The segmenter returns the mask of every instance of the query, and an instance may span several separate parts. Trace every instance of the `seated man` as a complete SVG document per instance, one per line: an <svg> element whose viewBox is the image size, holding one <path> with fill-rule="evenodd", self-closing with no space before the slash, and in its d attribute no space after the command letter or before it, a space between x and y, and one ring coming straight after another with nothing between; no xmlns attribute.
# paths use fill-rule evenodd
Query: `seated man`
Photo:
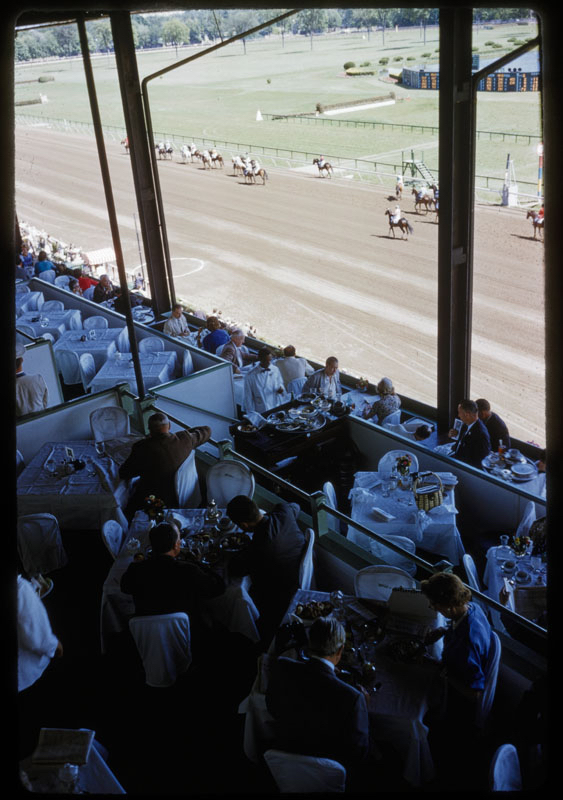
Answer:
<svg viewBox="0 0 563 800"><path fill-rule="evenodd" d="M40 277L42 272L50 270L57 272L57 268L51 260L49 260L45 251L41 250L38 255L37 263L36 261L35 266L35 275Z"/></svg>
<svg viewBox="0 0 563 800"><path fill-rule="evenodd" d="M266 692L266 705L275 722L275 748L285 751L336 760L349 770L366 759L369 752L369 724L366 700L362 693L336 676L335 669L341 658L346 638L345 628L335 617L317 618L309 629L309 661L301 662L280 656L272 668Z"/></svg>
<svg viewBox="0 0 563 800"><path fill-rule="evenodd" d="M164 325L164 333L165 333L171 336L179 336L184 337L189 335L190 331L185 317L183 313L183 306L179 303L175 303L172 308L171 315Z"/></svg>
<svg viewBox="0 0 563 800"><path fill-rule="evenodd" d="M245 412L255 411L261 414L285 402L287 398L280 371L272 363L272 354L270 350L264 347L258 353L258 363L251 371L246 374L244 384L244 408Z"/></svg>
<svg viewBox="0 0 563 800"><path fill-rule="evenodd" d="M22 416L26 414L35 413L42 410L48 406L48 391L46 383L42 375L38 374L28 375L23 371L23 363L25 352L25 347L21 344L16 345L16 416Z"/></svg>
<svg viewBox="0 0 563 800"><path fill-rule="evenodd" d="M245 333L240 329L236 329L232 331L230 339L225 345L220 354L221 358L231 361L233 365L233 372L240 375L242 367L250 365L257 361L257 355L249 353L247 349L243 347L245 340Z"/></svg>
<svg viewBox="0 0 563 800"><path fill-rule="evenodd" d="M214 316L208 316L206 323L206 328L209 331L202 342L201 333L201 329L198 335L198 346L202 346L207 351L214 354L219 346L228 342L230 337L227 331L222 326L218 317Z"/></svg>
<svg viewBox="0 0 563 800"><path fill-rule="evenodd" d="M248 496L239 495L232 499L227 506L227 516L243 530L252 532L253 536L249 546L230 560L229 569L231 575L250 575L252 583L250 593L260 613L258 625L264 646L268 646L299 583L299 567L306 548L305 536L298 526L296 519L300 507L295 504L280 503L265 515Z"/></svg>
<svg viewBox="0 0 563 800"><path fill-rule="evenodd" d="M463 423L458 435L456 430L449 430L450 438L457 438L451 453L453 457L461 461L479 468L483 459L491 452L491 446L489 434L483 422L479 419L477 403L470 400L463 400L458 406L458 415Z"/></svg>
<svg viewBox="0 0 563 800"><path fill-rule="evenodd" d="M133 596L136 616L143 616L184 612L190 616L190 634L193 641L200 640L202 631L201 600L217 597L224 592L225 586L222 578L205 566L176 559L180 552L180 533L175 524L162 523L152 528L149 534L152 554L144 560L132 562L122 576L120 585L123 592Z"/></svg>
<svg viewBox="0 0 563 800"><path fill-rule="evenodd" d="M43 674L53 657L63 657L63 648L61 642L53 633L46 609L31 582L19 573L17 579L17 635L18 647L17 668L18 692L25 690L36 682Z"/></svg>
<svg viewBox="0 0 563 800"><path fill-rule="evenodd" d="M98 304L113 298L116 293L108 275L105 274L100 277L99 283L95 287L92 299Z"/></svg>
<svg viewBox="0 0 563 800"><path fill-rule="evenodd" d="M308 377L301 392L305 393L317 390L326 397L333 399L338 395L342 393L342 389L340 381L340 375L338 367L338 359L334 356L327 358L324 368L316 371Z"/></svg>
<svg viewBox="0 0 563 800"><path fill-rule="evenodd" d="M285 386L293 380L303 377L307 377L314 372L313 368L304 358L296 356L296 350L294 346L290 345L284 348L283 353L284 357L277 360L275 366L280 370Z"/></svg>
<svg viewBox="0 0 563 800"><path fill-rule="evenodd" d="M496 413L491 411L490 403L485 399L481 398L476 401L479 419L483 422L487 429L491 442L491 449L496 452L499 446L501 440L503 445L507 450L511 447L508 429L505 423Z"/></svg>
<svg viewBox="0 0 563 800"><path fill-rule="evenodd" d="M147 438L134 443L129 456L119 469L120 477L126 479L141 476L127 508L132 511L142 508L146 496L153 495L162 500L167 507L178 507L178 500L175 488L175 473L192 451L210 438L212 430L207 426L195 427L188 431L182 430L176 433L170 433L170 421L164 413L157 412L148 419L149 434Z"/></svg>

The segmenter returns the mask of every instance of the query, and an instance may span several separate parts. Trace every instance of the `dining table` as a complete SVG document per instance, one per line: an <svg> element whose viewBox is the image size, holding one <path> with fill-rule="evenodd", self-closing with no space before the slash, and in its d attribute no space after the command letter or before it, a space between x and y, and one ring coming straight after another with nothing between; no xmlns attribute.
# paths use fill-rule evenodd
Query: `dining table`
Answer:
<svg viewBox="0 0 563 800"><path fill-rule="evenodd" d="M127 522L122 509L127 505L130 493L129 483L119 479L119 463L108 454L104 445L101 454L97 452L95 442L88 440L72 440L68 441L51 441L44 443L19 475L17 481L17 503L18 515L49 513L56 517L61 527L83 530L95 529L100 530L106 520L115 519L126 529ZM78 462L74 467L71 461Z"/></svg>
<svg viewBox="0 0 563 800"><path fill-rule="evenodd" d="M484 593L497 602L501 601L501 591L505 590L506 607L532 620L537 620L545 609L548 579L547 562L544 556L518 555L507 543L489 548L486 555L486 562L483 577ZM494 611L496 618L500 612Z"/></svg>
<svg viewBox="0 0 563 800"><path fill-rule="evenodd" d="M404 536L426 550L443 556L455 566L461 563L465 551L456 523L457 512L454 489L457 482L456 476L447 472L435 473L442 483L443 500L441 504L426 511L418 509L413 491L409 489L399 488L388 480L388 474L368 471L355 473L353 487L348 495L351 505L351 518L382 536ZM349 525L348 538L360 546L370 549L371 538Z"/></svg>
<svg viewBox="0 0 563 800"><path fill-rule="evenodd" d="M420 643L413 643L411 635L398 632L391 623L388 604L340 593L339 605L334 605L333 594L321 591L299 589L293 598L281 623L302 622L306 631L313 620L304 616L299 617L297 611L318 604L329 604L321 615L332 613L338 617L347 630L347 639L341 661L337 668L338 677L357 687L362 686L368 694L367 705L371 730L375 739L382 738L394 746L400 756L403 779L418 788L434 777L435 771L428 740L428 728L423 719L430 708L443 708L445 700L445 683L439 663ZM245 716L243 744L245 753L252 761L259 761L261 752L275 745L275 724L265 705L269 671L278 655L306 660L306 648L293 648L281 652L274 639L267 653L260 659L256 678L249 694L239 706L239 712Z"/></svg>
<svg viewBox="0 0 563 800"><path fill-rule="evenodd" d="M134 393L138 393L133 359L130 353L118 353L113 354L112 358L107 359L90 383L88 388L94 393L112 388L120 383L128 383ZM165 383L175 378L177 359L177 355L175 351L160 351L151 353L139 353L139 360L146 390Z"/></svg>
<svg viewBox="0 0 563 800"><path fill-rule="evenodd" d="M116 328L98 329L94 328L89 331L83 330L67 330L63 331L53 346L56 358L58 352L62 350L70 350L76 352L79 356L85 353L90 353L93 357L97 372L117 351L116 341L123 328Z"/></svg>
<svg viewBox="0 0 563 800"><path fill-rule="evenodd" d="M495 452L490 453L480 462L483 470L505 482L521 488L533 494L545 497L545 473L540 473L536 464L532 459L525 456L516 449L512 449L501 455Z"/></svg>
<svg viewBox="0 0 563 800"><path fill-rule="evenodd" d="M57 332L57 335L67 330L76 329L82 329L82 317L80 309L67 309L43 312L42 310L36 311L28 311L24 312L18 316L16 325L21 324L29 325L35 330L36 336L40 336L43 332L53 330Z"/></svg>
<svg viewBox="0 0 563 800"><path fill-rule="evenodd" d="M166 509L164 521L173 520L182 534L180 558L202 563L219 572L225 581L225 591L218 597L205 600L203 607L209 619L219 622L232 633L239 633L256 643L260 641L257 625L259 613L249 594L250 582L247 576L230 576L228 572L228 562L231 556L243 548L245 544L232 544L230 537L234 534L241 535L241 539L251 540L251 533L245 535L231 523L222 531L215 521L208 519L208 510L204 508L186 509ZM150 532L154 524L145 510L138 510L131 521L120 550L103 584L101 607L101 636L102 652L106 652L112 637L127 630L128 622L134 615L134 604L132 596L122 592L120 585L122 576L134 559L150 557ZM219 508L217 520L222 519L231 522L225 516L225 509Z"/></svg>

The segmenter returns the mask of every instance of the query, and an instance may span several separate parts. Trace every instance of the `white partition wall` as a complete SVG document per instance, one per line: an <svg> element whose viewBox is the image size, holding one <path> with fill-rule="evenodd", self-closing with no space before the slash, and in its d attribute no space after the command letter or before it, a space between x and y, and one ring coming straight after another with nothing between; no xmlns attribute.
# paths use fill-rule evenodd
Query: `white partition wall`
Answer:
<svg viewBox="0 0 563 800"><path fill-rule="evenodd" d="M212 438L216 440L230 438L229 426L237 421L231 367L230 363L224 362L186 377L151 390L156 398L156 403L160 409L181 420L189 426L208 425L212 430Z"/></svg>
<svg viewBox="0 0 563 800"><path fill-rule="evenodd" d="M53 352L51 342L46 340L42 340L25 346L25 353L23 367L25 373L29 375L37 374L41 374L46 383L48 391L48 407L56 406L64 401L62 392L56 363Z"/></svg>

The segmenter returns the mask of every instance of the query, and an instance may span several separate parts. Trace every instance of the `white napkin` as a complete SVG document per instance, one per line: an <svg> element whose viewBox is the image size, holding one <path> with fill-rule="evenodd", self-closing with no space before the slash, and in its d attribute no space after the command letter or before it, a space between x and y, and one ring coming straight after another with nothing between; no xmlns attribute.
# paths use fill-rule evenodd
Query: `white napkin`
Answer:
<svg viewBox="0 0 563 800"><path fill-rule="evenodd" d="M252 425L259 429L263 428L267 424L267 420L263 416L257 412L253 411L249 411L244 414L245 418L249 420Z"/></svg>
<svg viewBox="0 0 563 800"><path fill-rule="evenodd" d="M393 515L378 507L372 507L372 513L376 520L384 522L388 522L397 518Z"/></svg>
<svg viewBox="0 0 563 800"><path fill-rule="evenodd" d="M97 461L92 461L93 465L100 480L101 485L105 491L112 492L111 481L109 475L106 471L104 467Z"/></svg>
<svg viewBox="0 0 563 800"><path fill-rule="evenodd" d="M457 476L450 472L435 472L440 478L445 486L449 486L456 485L458 482Z"/></svg>
<svg viewBox="0 0 563 800"><path fill-rule="evenodd" d="M355 488L365 489L369 489L375 487L381 483L381 479L377 473L371 472L357 472L354 477L354 484Z"/></svg>

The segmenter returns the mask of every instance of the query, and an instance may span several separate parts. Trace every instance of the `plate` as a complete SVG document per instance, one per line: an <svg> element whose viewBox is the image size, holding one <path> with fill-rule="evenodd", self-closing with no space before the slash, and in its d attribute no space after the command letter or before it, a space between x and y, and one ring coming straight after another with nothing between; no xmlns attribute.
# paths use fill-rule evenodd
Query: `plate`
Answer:
<svg viewBox="0 0 563 800"><path fill-rule="evenodd" d="M222 539L220 545L221 549L227 552L237 552L245 548L250 542L250 537L243 533L236 533L228 535Z"/></svg>
<svg viewBox="0 0 563 800"><path fill-rule="evenodd" d="M512 465L511 469L515 476L522 477L520 478L531 476L535 471L535 467L528 463L517 463Z"/></svg>
<svg viewBox="0 0 563 800"><path fill-rule="evenodd" d="M301 425L301 429L306 432L316 431L322 428L326 423L326 419L322 418L323 419L318 419L304 420Z"/></svg>
<svg viewBox="0 0 563 800"><path fill-rule="evenodd" d="M239 425L236 428L238 432L247 434L250 433L255 433L259 430L256 426L250 425L247 426Z"/></svg>
<svg viewBox="0 0 563 800"><path fill-rule="evenodd" d="M305 405L299 409L299 416L308 417L312 416L318 413L318 409L312 405Z"/></svg>
<svg viewBox="0 0 563 800"><path fill-rule="evenodd" d="M294 432L302 430L302 424L298 422L281 422L275 425L275 427L278 430L282 432Z"/></svg>
<svg viewBox="0 0 563 800"><path fill-rule="evenodd" d="M305 393L300 395L298 399L301 401L305 402L309 402L313 400L313 399L317 396L311 393Z"/></svg>

